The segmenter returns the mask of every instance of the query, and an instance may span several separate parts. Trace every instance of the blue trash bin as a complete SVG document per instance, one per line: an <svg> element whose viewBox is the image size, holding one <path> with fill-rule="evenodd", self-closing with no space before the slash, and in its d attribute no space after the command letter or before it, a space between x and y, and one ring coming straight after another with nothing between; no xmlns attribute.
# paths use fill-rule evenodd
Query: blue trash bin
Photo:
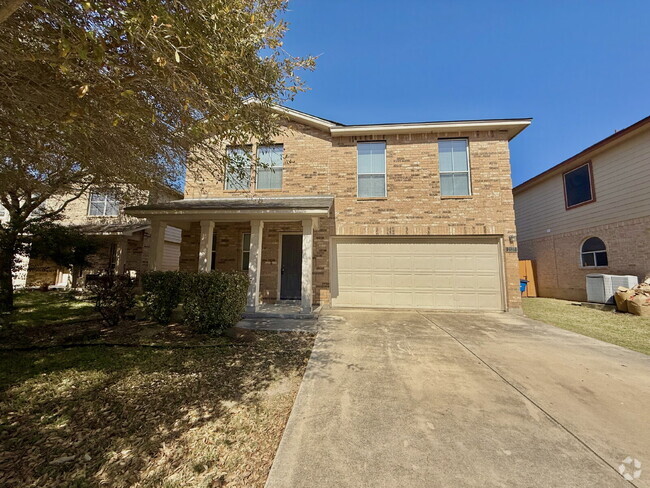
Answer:
<svg viewBox="0 0 650 488"><path fill-rule="evenodd" d="M520 292L523 293L526 291L526 288L529 281L528 280L520 279Z"/></svg>

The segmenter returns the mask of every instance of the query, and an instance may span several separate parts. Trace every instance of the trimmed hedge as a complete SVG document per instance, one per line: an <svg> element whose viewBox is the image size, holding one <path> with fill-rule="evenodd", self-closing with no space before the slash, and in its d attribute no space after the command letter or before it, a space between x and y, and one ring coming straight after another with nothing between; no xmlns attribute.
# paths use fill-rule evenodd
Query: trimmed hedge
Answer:
<svg viewBox="0 0 650 488"><path fill-rule="evenodd" d="M173 311L181 302L183 287L183 283L187 274L176 271L153 271L143 274L142 279L142 284L143 294L142 298L145 314L151 319L163 324L169 324Z"/></svg>
<svg viewBox="0 0 650 488"><path fill-rule="evenodd" d="M225 272L214 271L207 273L185 274L182 297L185 322L197 330L204 332L215 332L233 326L240 320L245 308L249 282L248 276L241 272Z"/></svg>

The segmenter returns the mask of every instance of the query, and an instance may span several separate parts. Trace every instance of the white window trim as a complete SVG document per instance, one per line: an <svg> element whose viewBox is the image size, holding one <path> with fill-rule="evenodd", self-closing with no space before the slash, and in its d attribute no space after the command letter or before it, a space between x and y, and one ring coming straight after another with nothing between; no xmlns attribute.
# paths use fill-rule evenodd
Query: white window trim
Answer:
<svg viewBox="0 0 650 488"><path fill-rule="evenodd" d="M223 185L224 191L250 191L253 178L252 171L253 166L253 162L249 160L248 171L248 187L228 188L228 177L229 175L228 166L225 167L224 172ZM249 147L251 155L254 149L252 145L249 146L237 146L227 147L226 151L233 149L242 149L246 152Z"/></svg>
<svg viewBox="0 0 650 488"><path fill-rule="evenodd" d="M239 267L241 271L249 271L243 268L244 258L244 253L248 253L249 258L248 263L249 261L249 268L250 266L250 246L251 232L243 232L241 236L242 237L241 244L240 266ZM249 235L249 247L247 250L244 245L245 241L245 235Z"/></svg>
<svg viewBox="0 0 650 488"><path fill-rule="evenodd" d="M114 214L106 214L108 199L112 197L107 193L99 191L91 191L88 198L87 215L89 217L115 217L119 216L120 212L120 205L117 199L113 198L117 207L117 212ZM101 214L92 214L91 210L93 202L93 196L103 196L103 210Z"/></svg>
<svg viewBox="0 0 650 488"><path fill-rule="evenodd" d="M357 147L357 167L356 171L357 175L356 179L357 187L356 191L357 199L383 199L387 198L387 144L385 140L378 140L376 141L358 141L356 145ZM359 170L359 150L358 152L359 145L366 144L376 144L379 143L384 143L384 173L360 173ZM359 196L359 176L364 175L379 175L384 174L384 196Z"/></svg>
<svg viewBox="0 0 650 488"><path fill-rule="evenodd" d="M214 229L212 235L212 241L211 258L211 262L210 271L212 271L216 270L217 248L218 238L216 229Z"/></svg>
<svg viewBox="0 0 650 488"><path fill-rule="evenodd" d="M608 246L603 239L597 236L590 236L583 240L580 245L579 250L579 267L585 269L607 269L609 266ZM587 240L588 240L594 237L600 239L603 243L606 249L599 251L582 251L583 247ZM599 253L606 253L608 265L597 265L596 256ZM593 255L594 259L594 265L592 266L583 265L583 256L589 254Z"/></svg>
<svg viewBox="0 0 650 488"><path fill-rule="evenodd" d="M472 196L473 194L471 171L470 146L468 138L440 138L438 141L438 168L440 187L440 196L443 198L468 197ZM439 145L440 141L464 141L466 144L467 171L442 171L440 165L440 156ZM442 190L441 175L446 174L465 174L466 172L468 179L468 195L443 195Z"/></svg>
<svg viewBox="0 0 650 488"><path fill-rule="evenodd" d="M282 190L284 183L284 144L280 143L276 144L271 144L259 145L255 148L255 152L259 161L259 154L260 148L271 147L282 147L282 153L281 162L279 166L271 166L267 168L259 168L257 165L255 168L255 189L258 190L265 191ZM268 170L271 169L275 172L279 169L280 175L280 188L259 188L259 178L260 170Z"/></svg>

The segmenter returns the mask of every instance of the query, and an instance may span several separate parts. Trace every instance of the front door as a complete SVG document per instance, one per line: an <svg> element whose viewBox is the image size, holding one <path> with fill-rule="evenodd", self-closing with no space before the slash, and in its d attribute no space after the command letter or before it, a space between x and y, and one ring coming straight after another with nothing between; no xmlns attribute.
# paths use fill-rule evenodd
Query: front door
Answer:
<svg viewBox="0 0 650 488"><path fill-rule="evenodd" d="M302 258L302 235L282 235L281 268L280 291L280 299L285 300L301 300Z"/></svg>

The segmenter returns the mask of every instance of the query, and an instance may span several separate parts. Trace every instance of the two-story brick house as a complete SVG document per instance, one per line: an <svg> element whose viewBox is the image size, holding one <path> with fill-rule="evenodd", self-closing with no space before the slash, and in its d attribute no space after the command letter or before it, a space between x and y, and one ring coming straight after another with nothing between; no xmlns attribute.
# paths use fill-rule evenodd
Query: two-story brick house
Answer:
<svg viewBox="0 0 650 488"><path fill-rule="evenodd" d="M124 213L125 204L114 195L99 188L92 188L67 205L60 224L73 227L94 238L98 245L97 253L89 257L91 266L84 270L84 275L104 272L110 270L121 273L129 272L136 275L148 268L149 248L149 224L147 220L129 216ZM14 287L18 288L48 285L58 287L68 287L72 281L72 270L60 267L48 260L28 256L20 256L18 269L14 276ZM178 269L181 231L170 226L166 230L163 247L162 269ZM142 192L141 200L145 202L162 202L181 198L182 194L170 188L164 188L155 192ZM0 218L8 218L4 210L0 206Z"/></svg>
<svg viewBox="0 0 650 488"><path fill-rule="evenodd" d="M275 107L285 118L283 134L268 146L252 145L246 149L272 167L255 172L254 166L247 174L228 175L220 181L208 174L186 179L185 200L127 208L128 214L152 220L152 269L160 267L164 230L169 224L183 229L180 268L187 271L245 270L251 278L247 309L254 312L262 301L300 300L305 313L318 303L342 307L394 307L463 310L515 310L520 308L517 262L516 245L508 142L530 124L530 119L493 120L365 125L344 125L286 108ZM233 155L245 157L246 150L229 148Z"/></svg>

